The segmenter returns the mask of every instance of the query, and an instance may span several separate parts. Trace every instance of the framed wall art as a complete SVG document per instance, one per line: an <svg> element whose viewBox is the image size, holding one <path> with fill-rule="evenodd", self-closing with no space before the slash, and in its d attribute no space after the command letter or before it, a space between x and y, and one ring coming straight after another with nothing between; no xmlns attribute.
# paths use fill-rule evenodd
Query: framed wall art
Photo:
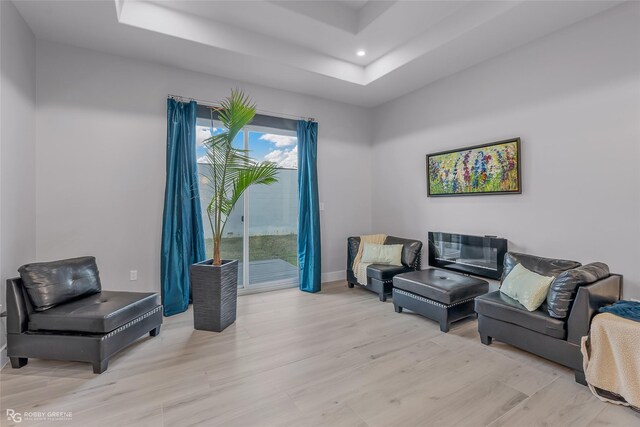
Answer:
<svg viewBox="0 0 640 427"><path fill-rule="evenodd" d="M426 156L427 187L429 196L493 195L498 194L518 194L522 192L521 183L520 152L520 138L516 138L497 142L430 154Z"/></svg>

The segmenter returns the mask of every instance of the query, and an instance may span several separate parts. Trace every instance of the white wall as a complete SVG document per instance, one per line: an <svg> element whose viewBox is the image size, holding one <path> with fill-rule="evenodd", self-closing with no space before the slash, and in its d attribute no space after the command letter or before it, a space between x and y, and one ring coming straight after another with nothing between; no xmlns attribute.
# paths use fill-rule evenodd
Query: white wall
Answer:
<svg viewBox="0 0 640 427"><path fill-rule="evenodd" d="M36 44L35 37L12 3L3 1L0 4L0 67L1 71L0 90L0 108L1 112L0 135L0 300L2 306L1 311L5 311L5 283L8 278L17 276L17 267L35 259L35 168L35 60ZM3 348L0 366L4 365L6 330L5 319L2 319L0 334L0 348Z"/></svg>
<svg viewBox="0 0 640 427"><path fill-rule="evenodd" d="M115 290L160 290L160 247L165 174L166 116L166 94L173 94L216 101L229 94L231 88L242 87L254 100L261 110L315 117L319 123L318 158L320 199L327 208L321 213L323 271L335 280L344 276L347 236L369 232L371 203L369 185L371 160L369 118L365 109L278 90L238 83L221 78L49 42L37 42L37 165L37 256L40 261L89 254L97 256L104 288ZM132 268L138 270L138 282L129 282L129 272Z"/></svg>
<svg viewBox="0 0 640 427"><path fill-rule="evenodd" d="M472 68L377 108L374 113L373 194L373 229L406 236L426 238L427 230L473 234L495 234L509 239L510 249L544 256L574 259L584 262L601 261L608 263L613 271L624 275L624 295L640 299L640 63L640 3L620 6L514 51ZM516 137L522 137L523 195L426 198L425 154L432 152Z"/></svg>

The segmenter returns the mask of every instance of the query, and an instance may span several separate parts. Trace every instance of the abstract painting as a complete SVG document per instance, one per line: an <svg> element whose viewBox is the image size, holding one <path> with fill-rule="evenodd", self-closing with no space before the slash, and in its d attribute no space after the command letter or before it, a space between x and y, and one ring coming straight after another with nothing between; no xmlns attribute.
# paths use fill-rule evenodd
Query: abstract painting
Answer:
<svg viewBox="0 0 640 427"><path fill-rule="evenodd" d="M426 155L427 167L427 182L428 196L448 196L473 195L506 194L521 193L520 170L520 138L513 139L448 151L430 154Z"/></svg>

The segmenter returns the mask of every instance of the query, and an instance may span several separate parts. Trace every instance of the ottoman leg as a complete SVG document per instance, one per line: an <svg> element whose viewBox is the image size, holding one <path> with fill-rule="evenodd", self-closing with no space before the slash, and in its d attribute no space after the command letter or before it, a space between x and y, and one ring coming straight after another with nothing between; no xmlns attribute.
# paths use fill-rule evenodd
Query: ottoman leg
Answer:
<svg viewBox="0 0 640 427"><path fill-rule="evenodd" d="M105 360L98 361L93 363L93 370L94 374L101 374L108 369L108 359L103 359Z"/></svg>
<svg viewBox="0 0 640 427"><path fill-rule="evenodd" d="M385 295L384 291L379 294L379 300L382 302L386 302L387 298L386 293Z"/></svg>
<svg viewBox="0 0 640 427"><path fill-rule="evenodd" d="M149 334L152 337L158 336L160 333L160 326L158 326L150 331Z"/></svg>
<svg viewBox="0 0 640 427"><path fill-rule="evenodd" d="M395 305L394 304L394 309L396 313L402 313L402 309L403 310L401 306Z"/></svg>
<svg viewBox="0 0 640 427"><path fill-rule="evenodd" d="M449 314L448 310L446 309L445 308L441 314L440 322L440 330L445 333L449 332L450 327Z"/></svg>
<svg viewBox="0 0 640 427"><path fill-rule="evenodd" d="M492 337L485 335L481 334L480 336L481 342L482 344L487 345L491 345L492 341Z"/></svg>

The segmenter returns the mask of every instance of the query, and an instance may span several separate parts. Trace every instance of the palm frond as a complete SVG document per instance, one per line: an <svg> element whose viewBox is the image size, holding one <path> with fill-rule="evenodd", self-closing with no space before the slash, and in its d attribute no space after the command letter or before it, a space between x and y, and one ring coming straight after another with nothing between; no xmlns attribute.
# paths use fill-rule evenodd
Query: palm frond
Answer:
<svg viewBox="0 0 640 427"><path fill-rule="evenodd" d="M230 143L242 129L254 118L256 111L255 105L245 93L241 90L233 89L230 96L221 102L221 108L219 111L219 119L228 134L227 139Z"/></svg>
<svg viewBox="0 0 640 427"><path fill-rule="evenodd" d="M238 176L233 182L233 189L227 200L227 204L221 207L224 214L228 216L235 205L249 187L253 185L269 185L277 182L278 168L273 162L262 162L260 163L253 163L246 166L242 169L238 171Z"/></svg>

